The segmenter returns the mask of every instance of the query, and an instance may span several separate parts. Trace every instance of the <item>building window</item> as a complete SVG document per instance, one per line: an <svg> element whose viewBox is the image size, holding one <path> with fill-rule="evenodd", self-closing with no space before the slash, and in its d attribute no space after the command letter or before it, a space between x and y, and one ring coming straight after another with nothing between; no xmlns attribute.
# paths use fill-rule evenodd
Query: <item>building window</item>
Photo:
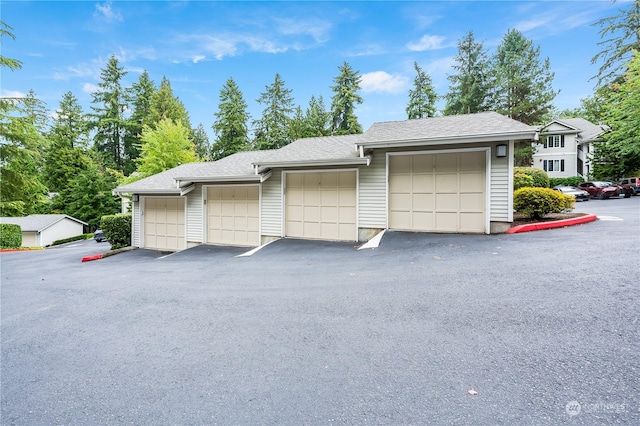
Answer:
<svg viewBox="0 0 640 426"><path fill-rule="evenodd" d="M544 160L543 165L544 170L549 172L556 171L560 172L564 172L565 168L565 161L564 159L562 160Z"/></svg>
<svg viewBox="0 0 640 426"><path fill-rule="evenodd" d="M544 144L544 148L559 148L564 147L564 135L550 135L546 137Z"/></svg>

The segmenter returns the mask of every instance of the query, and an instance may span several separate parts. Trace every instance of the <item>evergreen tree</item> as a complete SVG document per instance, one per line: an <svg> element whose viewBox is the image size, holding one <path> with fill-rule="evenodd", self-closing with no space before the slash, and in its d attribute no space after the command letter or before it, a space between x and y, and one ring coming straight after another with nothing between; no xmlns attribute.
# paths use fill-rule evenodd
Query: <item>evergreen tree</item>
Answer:
<svg viewBox="0 0 640 426"><path fill-rule="evenodd" d="M191 129L191 125L189 117L184 105L179 98L174 96L169 80L164 76L158 90L153 93L151 100L151 118L149 123L152 127L164 119L169 119L177 123L180 122L184 128Z"/></svg>
<svg viewBox="0 0 640 426"><path fill-rule="evenodd" d="M22 62L16 59L6 57L2 55L0 50L0 68L6 67L13 71L22 68ZM0 20L0 43L3 37L7 36L14 40L15 40L15 36L13 33L13 28L8 25L4 22Z"/></svg>
<svg viewBox="0 0 640 426"><path fill-rule="evenodd" d="M450 82L449 91L446 96L445 115L467 114L481 112L487 110L489 60L481 42L476 42L471 30L464 38L458 41L458 50L453 67L456 73L447 77Z"/></svg>
<svg viewBox="0 0 640 426"><path fill-rule="evenodd" d="M331 115L326 109L324 101L322 96L316 99L315 96L311 96L308 107L305 112L305 128L303 137L317 137L326 136L331 133Z"/></svg>
<svg viewBox="0 0 640 426"><path fill-rule="evenodd" d="M409 90L409 101L406 110L409 119L417 119L431 117L435 115L436 109L435 104L437 100L437 95L433 87L432 81L429 75L421 69L422 68L414 61L414 68L417 74L414 80L414 88Z"/></svg>
<svg viewBox="0 0 640 426"><path fill-rule="evenodd" d="M137 82L133 83L128 93L133 110L129 119L124 140L124 163L123 174L130 175L135 169L135 160L139 157L140 145L141 143L140 138L142 133L143 125L151 123L151 101L156 89L154 83L150 78L146 69L140 76Z"/></svg>
<svg viewBox="0 0 640 426"><path fill-rule="evenodd" d="M229 78L220 92L218 110L215 114L215 120L213 126L213 130L215 134L215 139L211 149L211 160L217 160L237 152L247 150L249 145L248 128L249 113L247 111L247 104L244 99L242 93L233 79Z"/></svg>
<svg viewBox="0 0 640 426"><path fill-rule="evenodd" d="M593 65L602 59L602 63L595 78L599 87L608 82L615 79L621 71L625 70L625 65L630 61L636 51L640 51L640 0L635 0L626 4L627 7L619 10L617 14L612 16L601 19L594 24L601 28L599 33L602 39L598 44L603 49L594 56L591 61Z"/></svg>
<svg viewBox="0 0 640 426"><path fill-rule="evenodd" d="M193 142L195 152L197 156L200 160L206 161L210 159L211 148L208 136L205 130L203 125L200 123L196 129L192 129L191 134L191 138Z"/></svg>
<svg viewBox="0 0 640 426"><path fill-rule="evenodd" d="M306 126L305 118L301 106L296 106L294 114L291 118L289 125L289 139L292 141L305 137L304 135Z"/></svg>
<svg viewBox="0 0 640 426"><path fill-rule="evenodd" d="M73 177L67 186L59 196L68 202L64 207L64 212L89 224L91 228L95 228L99 226L100 220L103 215L109 215L119 213L120 209L120 202L118 198L112 195L112 191L117 185L114 176L107 171L99 169L95 162L89 162L88 167Z"/></svg>
<svg viewBox="0 0 640 426"><path fill-rule="evenodd" d="M355 134L362 133L362 128L355 113L356 104L363 104L363 99L359 94L361 78L359 71L354 71L347 62L345 62L339 67L340 73L334 80L335 85L331 87L334 94L332 98L331 111L332 124L331 129L332 134L340 135L347 134Z"/></svg>
<svg viewBox="0 0 640 426"><path fill-rule="evenodd" d="M550 71L550 63L547 57L543 62L540 57L540 47L534 47L532 41L527 39L518 30L509 30L498 47L492 62L491 75L492 97L492 107L498 112L529 125L539 124L552 107L552 102L557 93L552 88L554 73Z"/></svg>
<svg viewBox="0 0 640 426"><path fill-rule="evenodd" d="M144 176L150 176L175 167L181 164L198 161L198 159L194 150L194 145L190 138L190 129L185 127L180 121L175 121L166 117L156 124L154 128L145 124L142 135L142 140L141 155L136 161L138 164L138 171Z"/></svg>
<svg viewBox="0 0 640 426"><path fill-rule="evenodd" d="M263 150L268 149L276 149L286 145L291 142L289 133L290 117L293 112L293 99L291 95L292 90L285 88L285 83L279 74L276 74L274 81L270 86L266 86L266 92L263 92L257 102L265 107L263 111L261 119L254 121L255 136L254 145L257 149Z"/></svg>
<svg viewBox="0 0 640 426"><path fill-rule="evenodd" d="M640 170L640 53L636 52L634 56L627 66L627 70L623 75L620 82L610 83L610 90L603 106L604 113L603 117L609 128L608 132L604 134L602 143L595 144L595 148L593 156L593 172L596 177L604 179L616 179Z"/></svg>
<svg viewBox="0 0 640 426"><path fill-rule="evenodd" d="M59 193L63 191L75 175L86 168L89 160L85 153L88 146L89 139L87 118L78 102L77 98L70 92L65 92L52 125L47 135L50 143L46 156L44 170L45 181L50 191Z"/></svg>
<svg viewBox="0 0 640 426"><path fill-rule="evenodd" d="M92 125L95 130L94 145L98 153L103 154L102 158L109 167L123 170L124 162L124 139L128 123L124 113L128 108L126 92L122 85L122 79L128 74L119 63L116 57L112 56L105 67L101 71L101 80L98 84L98 90L92 94L92 102L95 106L91 107L94 112Z"/></svg>

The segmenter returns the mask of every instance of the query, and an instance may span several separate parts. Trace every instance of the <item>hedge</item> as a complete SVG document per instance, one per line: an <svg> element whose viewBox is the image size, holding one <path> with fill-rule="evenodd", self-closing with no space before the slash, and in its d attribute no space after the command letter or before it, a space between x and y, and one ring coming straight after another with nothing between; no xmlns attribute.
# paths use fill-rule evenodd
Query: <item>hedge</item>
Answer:
<svg viewBox="0 0 640 426"><path fill-rule="evenodd" d="M584 178L577 176L572 177L556 178L549 178L549 187L553 188L554 187L559 185L566 186L573 186L577 187L580 184L585 182Z"/></svg>
<svg viewBox="0 0 640 426"><path fill-rule="evenodd" d="M514 208L516 212L535 219L541 219L546 215L552 213L559 213L565 210L572 210L574 205L575 199L571 196L563 194L558 191L548 188L539 188L528 187L519 189L514 192Z"/></svg>
<svg viewBox="0 0 640 426"><path fill-rule="evenodd" d="M119 214L117 215L106 215L101 217L100 225L105 237L110 244L112 249L116 249L131 246L131 238L132 214Z"/></svg>
<svg viewBox="0 0 640 426"><path fill-rule="evenodd" d="M93 237L93 234L81 234L76 236L63 239L57 240L52 243L52 246L58 245L70 242L81 240L85 240Z"/></svg>
<svg viewBox="0 0 640 426"><path fill-rule="evenodd" d="M533 187L534 185L534 181L532 177L530 175L522 173L514 173L514 190L516 190L525 187Z"/></svg>
<svg viewBox="0 0 640 426"><path fill-rule="evenodd" d="M21 247L22 243L22 235L21 226L14 224L0 224L0 248L4 249L9 248L17 248Z"/></svg>
<svg viewBox="0 0 640 426"><path fill-rule="evenodd" d="M530 167L514 167L514 178L516 174L527 175L531 177L533 181L532 187L549 188L549 178L546 172L543 170Z"/></svg>

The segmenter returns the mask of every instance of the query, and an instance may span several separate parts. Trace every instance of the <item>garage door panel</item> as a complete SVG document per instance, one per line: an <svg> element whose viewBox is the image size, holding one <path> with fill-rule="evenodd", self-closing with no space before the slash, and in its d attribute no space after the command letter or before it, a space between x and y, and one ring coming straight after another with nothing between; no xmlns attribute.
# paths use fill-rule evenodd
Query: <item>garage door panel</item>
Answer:
<svg viewBox="0 0 640 426"><path fill-rule="evenodd" d="M209 187L207 194L207 243L249 246L255 246L259 244L259 186L227 186L225 187Z"/></svg>
<svg viewBox="0 0 640 426"><path fill-rule="evenodd" d="M180 197L144 197L143 220L143 246L147 248L161 250L168 250L172 251L184 249L185 245L184 237L185 217L185 199Z"/></svg>
<svg viewBox="0 0 640 426"><path fill-rule="evenodd" d="M347 172L331 172L287 173L286 178L285 210L286 214L285 235L291 237L311 238L337 240L355 240L356 232L356 171ZM301 188L296 187L296 183L303 183Z"/></svg>
<svg viewBox="0 0 640 426"><path fill-rule="evenodd" d="M443 232L484 232L486 224L486 152L462 152L435 154L398 155L389 157L389 228L396 229Z"/></svg>

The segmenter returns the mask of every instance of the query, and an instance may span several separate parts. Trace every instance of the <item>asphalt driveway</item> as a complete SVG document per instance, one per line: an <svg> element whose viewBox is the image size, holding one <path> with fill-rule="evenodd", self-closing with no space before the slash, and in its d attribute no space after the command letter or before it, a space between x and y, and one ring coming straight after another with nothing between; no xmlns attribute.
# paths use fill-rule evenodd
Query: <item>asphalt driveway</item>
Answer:
<svg viewBox="0 0 640 426"><path fill-rule="evenodd" d="M204 246L168 256L152 251L138 250L83 264L79 258L109 248L90 241L39 252L1 254L2 424L543 424L640 424L640 279L638 260L640 252L640 196L629 199L594 201L578 204L576 209L598 214L605 219L575 227L511 235L451 235L386 233L378 249L357 251L353 244L280 240L247 257L236 257L246 249Z"/></svg>

